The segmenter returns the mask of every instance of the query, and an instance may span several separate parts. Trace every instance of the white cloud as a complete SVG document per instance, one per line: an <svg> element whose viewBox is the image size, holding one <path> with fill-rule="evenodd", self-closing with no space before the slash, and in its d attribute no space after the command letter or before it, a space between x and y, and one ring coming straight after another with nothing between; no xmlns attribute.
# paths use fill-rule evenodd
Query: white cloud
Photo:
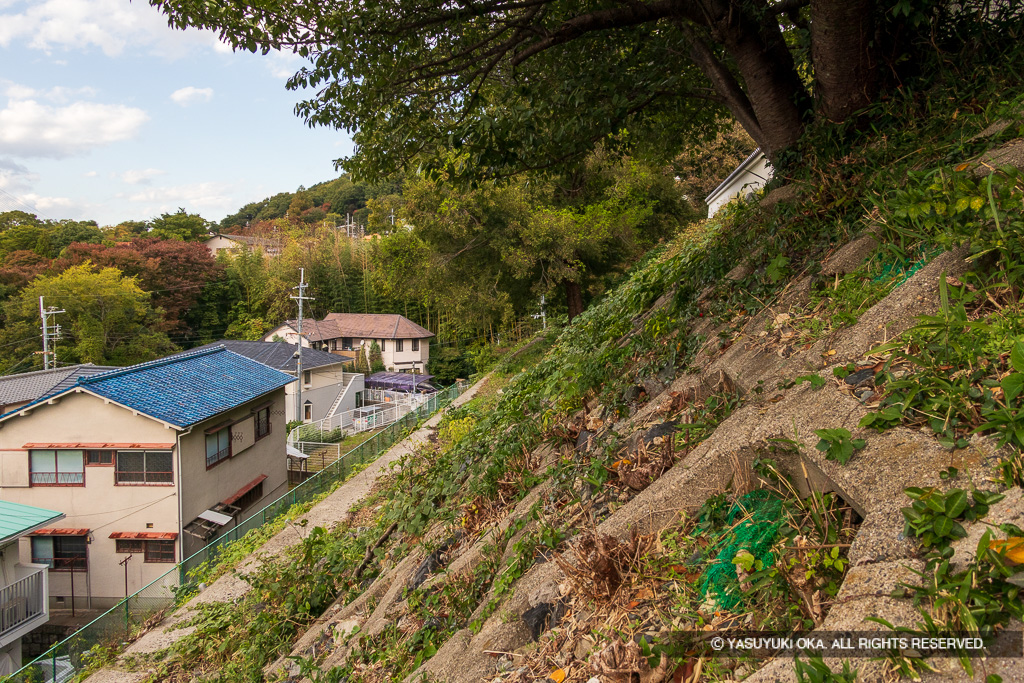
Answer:
<svg viewBox="0 0 1024 683"><path fill-rule="evenodd" d="M177 211L180 207L199 212L227 211L236 208L238 199L232 195L230 184L222 182L202 182L175 186L153 187L130 194L125 198L131 203L142 205L142 212L148 215Z"/></svg>
<svg viewBox="0 0 1024 683"><path fill-rule="evenodd" d="M85 102L73 102L65 106L49 106L30 99L8 101L6 108L0 110L0 153L20 157L63 158L83 153L97 147L134 137L149 117L143 110L122 105Z"/></svg>
<svg viewBox="0 0 1024 683"><path fill-rule="evenodd" d="M166 171L150 168L149 169L129 170L121 174L120 177L123 182L134 185L146 185L150 183L153 178L165 174Z"/></svg>
<svg viewBox="0 0 1024 683"><path fill-rule="evenodd" d="M32 184L39 180L38 175L31 173L28 168L9 159L0 157L0 189L10 193L16 193L25 192L31 188Z"/></svg>
<svg viewBox="0 0 1024 683"><path fill-rule="evenodd" d="M180 106L184 107L201 102L207 102L211 100L214 94L212 88L197 88L192 86L188 86L175 91L170 95L170 99Z"/></svg>
<svg viewBox="0 0 1024 683"><path fill-rule="evenodd" d="M121 55L127 47L143 47L158 55L171 58L185 57L197 43L215 49L219 41L213 33L191 30L183 32L169 29L165 15L144 2L127 2L123 0L19 0L0 4L0 46L7 47L14 41L25 41L29 48L50 52L56 49L77 50L86 47L98 48L109 56Z"/></svg>
<svg viewBox="0 0 1024 683"><path fill-rule="evenodd" d="M67 209L76 207L76 203L72 199L64 197L50 197L42 196L32 193L21 195L21 200L33 206L42 212L57 208L65 210L61 215L67 217Z"/></svg>
<svg viewBox="0 0 1024 683"><path fill-rule="evenodd" d="M4 80L0 82L5 85L4 94L12 100L40 99L60 104L66 103L76 98L91 97L96 95L96 90L88 86L73 88L58 86L45 90L36 89L22 84Z"/></svg>
<svg viewBox="0 0 1024 683"><path fill-rule="evenodd" d="M300 69L304 62L303 58L296 54L291 52L274 51L268 54L265 59L269 70L273 77L281 79L286 79L291 77Z"/></svg>
<svg viewBox="0 0 1024 683"><path fill-rule="evenodd" d="M94 178L99 176L99 172L97 171L93 170L83 173L82 176L88 178Z"/></svg>

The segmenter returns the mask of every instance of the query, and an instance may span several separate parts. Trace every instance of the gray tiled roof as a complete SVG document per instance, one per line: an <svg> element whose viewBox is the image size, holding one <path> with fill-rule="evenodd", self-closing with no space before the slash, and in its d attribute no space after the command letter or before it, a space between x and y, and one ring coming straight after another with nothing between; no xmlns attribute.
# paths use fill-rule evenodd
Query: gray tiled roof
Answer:
<svg viewBox="0 0 1024 683"><path fill-rule="evenodd" d="M87 376L114 369L110 366L98 366L90 364L84 364L39 371L30 372L0 377L0 405L5 405L33 401L43 396L76 383L78 377Z"/></svg>
<svg viewBox="0 0 1024 683"><path fill-rule="evenodd" d="M296 367L295 346L284 342L272 342L237 340L222 340L193 349L189 352L222 346L229 350L280 371L294 373ZM328 365L353 361L354 354L339 355L305 347L302 352L303 369L307 370Z"/></svg>

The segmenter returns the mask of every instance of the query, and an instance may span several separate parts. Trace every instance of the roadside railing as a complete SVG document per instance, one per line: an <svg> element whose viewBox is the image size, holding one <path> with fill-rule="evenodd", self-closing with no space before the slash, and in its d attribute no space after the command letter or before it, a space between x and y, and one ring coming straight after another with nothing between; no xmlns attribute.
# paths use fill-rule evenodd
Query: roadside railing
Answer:
<svg viewBox="0 0 1024 683"><path fill-rule="evenodd" d="M469 387L468 383L459 383L441 392L431 395L425 402L256 513L175 566L164 574L55 645L48 651L8 677L0 679L0 683L64 683L71 680L105 649L121 650L146 624L158 622L164 613L173 607L176 595L190 595L197 586L189 572L206 563L215 564L226 548L252 531L288 512L295 505L307 502L331 490L335 483L348 477L357 466L371 462L405 437L407 431L463 393Z"/></svg>

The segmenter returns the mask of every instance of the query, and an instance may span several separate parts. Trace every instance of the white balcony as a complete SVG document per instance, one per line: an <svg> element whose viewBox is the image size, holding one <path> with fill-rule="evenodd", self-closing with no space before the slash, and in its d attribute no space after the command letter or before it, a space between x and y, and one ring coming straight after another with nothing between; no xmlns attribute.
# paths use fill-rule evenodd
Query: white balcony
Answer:
<svg viewBox="0 0 1024 683"><path fill-rule="evenodd" d="M42 565L20 565L15 565L15 581L9 585L0 588L0 647L8 644L48 621L47 581L47 568Z"/></svg>

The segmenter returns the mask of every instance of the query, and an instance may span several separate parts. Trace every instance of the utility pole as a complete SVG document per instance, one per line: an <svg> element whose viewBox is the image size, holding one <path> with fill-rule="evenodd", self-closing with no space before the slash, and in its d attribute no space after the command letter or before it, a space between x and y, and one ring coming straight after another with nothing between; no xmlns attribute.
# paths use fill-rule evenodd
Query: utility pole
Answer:
<svg viewBox="0 0 1024 683"><path fill-rule="evenodd" d="M546 330L546 302L545 295L542 294L541 301L540 299L541 313L539 314L533 314L531 317L535 319L540 318L542 319L543 330L547 331Z"/></svg>
<svg viewBox="0 0 1024 683"><path fill-rule="evenodd" d="M304 295L304 291L307 285L304 281L304 267L300 271L300 284L293 288L299 291L298 296L291 296L290 298L298 301L298 349L296 353L297 362L296 369L296 374L298 382L296 409L296 418L300 422L304 420L302 400L303 371L302 368L302 346L303 338L302 334L303 314L303 301L313 299Z"/></svg>
<svg viewBox="0 0 1024 683"><path fill-rule="evenodd" d="M53 307L47 308L44 305L44 297L40 296L39 303L42 326L43 347L44 369L50 369L50 354L54 353L54 366L56 366L55 350L51 352L49 346L50 337L49 322L50 317L60 313L64 313L64 310L57 310ZM60 326L56 325L54 339L59 338L60 330Z"/></svg>

